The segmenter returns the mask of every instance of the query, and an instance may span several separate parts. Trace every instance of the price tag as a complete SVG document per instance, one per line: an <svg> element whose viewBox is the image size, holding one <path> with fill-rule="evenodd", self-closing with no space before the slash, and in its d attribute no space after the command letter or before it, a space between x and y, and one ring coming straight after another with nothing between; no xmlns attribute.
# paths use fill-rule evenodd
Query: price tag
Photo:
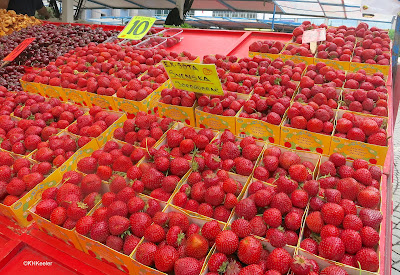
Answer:
<svg viewBox="0 0 400 275"><path fill-rule="evenodd" d="M8 55L2 60L10 62L12 61L21 54L21 52L25 50L35 39L36 38L30 38L26 39L22 42Z"/></svg>
<svg viewBox="0 0 400 275"><path fill-rule="evenodd" d="M326 39L326 29L324 28L318 28L320 29L316 29L305 31L304 32L302 36L302 43L308 43L312 42L325 41Z"/></svg>
<svg viewBox="0 0 400 275"><path fill-rule="evenodd" d="M150 17L138 16L134 16L118 36L118 38L124 39L139 40L145 36L152 26L156 20L156 18Z"/></svg>
<svg viewBox="0 0 400 275"><path fill-rule="evenodd" d="M216 66L213 64L205 64L189 63L163 60L164 67L175 88L194 92L212 95L223 95L222 86L216 70Z"/></svg>

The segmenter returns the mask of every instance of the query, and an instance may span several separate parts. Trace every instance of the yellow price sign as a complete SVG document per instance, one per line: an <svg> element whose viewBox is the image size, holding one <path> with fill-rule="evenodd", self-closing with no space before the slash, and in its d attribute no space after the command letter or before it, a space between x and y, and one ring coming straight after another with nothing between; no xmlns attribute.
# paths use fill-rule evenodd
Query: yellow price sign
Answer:
<svg viewBox="0 0 400 275"><path fill-rule="evenodd" d="M139 40L145 36L152 26L156 20L156 18L150 17L138 16L134 16L118 36L118 38L124 39Z"/></svg>
<svg viewBox="0 0 400 275"><path fill-rule="evenodd" d="M199 93L214 95L223 95L222 86L216 70L216 66L213 64L205 64L189 63L173 61L163 60L164 67L175 88L194 92Z"/></svg>

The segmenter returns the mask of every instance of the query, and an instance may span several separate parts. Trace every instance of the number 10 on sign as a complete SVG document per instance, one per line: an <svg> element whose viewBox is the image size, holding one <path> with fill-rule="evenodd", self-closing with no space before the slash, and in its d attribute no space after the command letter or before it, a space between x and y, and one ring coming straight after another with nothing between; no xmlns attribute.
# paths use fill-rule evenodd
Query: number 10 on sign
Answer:
<svg viewBox="0 0 400 275"><path fill-rule="evenodd" d="M118 35L118 38L127 39L138 40L144 37L150 29L156 20L157 19L152 17L134 16L130 21L125 27L122 32Z"/></svg>

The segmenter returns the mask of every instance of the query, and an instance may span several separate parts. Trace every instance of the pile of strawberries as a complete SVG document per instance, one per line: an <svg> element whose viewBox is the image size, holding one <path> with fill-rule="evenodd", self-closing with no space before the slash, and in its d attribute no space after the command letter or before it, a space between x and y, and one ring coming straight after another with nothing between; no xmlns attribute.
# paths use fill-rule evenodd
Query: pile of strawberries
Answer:
<svg viewBox="0 0 400 275"><path fill-rule="evenodd" d="M304 105L298 102L294 102L287 112L288 121L285 126L294 128L299 129L307 129L308 131L330 135L334 128L334 123L335 114L332 108L328 105L324 105L318 106L318 104L311 102L306 105Z"/></svg>
<svg viewBox="0 0 400 275"><path fill-rule="evenodd" d="M101 179L106 181L110 179L113 173L126 173L131 167L142 159L147 153L144 148L137 148L130 144L121 144L113 140L109 140L101 149L94 151L90 157L85 157L79 160L77 164L77 169L81 172L87 174L97 174Z"/></svg>
<svg viewBox="0 0 400 275"><path fill-rule="evenodd" d="M112 43L97 44L91 43L90 44L75 51L59 57L38 73L28 73L24 75L23 80L30 82L35 82L53 86L59 86L64 88L75 89L101 95L112 96L120 89L118 96L124 98L128 98L134 100L141 100L143 90L150 84L151 91L146 91L149 93L156 89L161 83L165 82L168 78L162 66L155 67L161 60L165 59L185 62L193 60L197 57L187 52L182 53L181 57L177 52L168 52L164 49L160 48L145 50L141 50L131 46L122 46ZM131 84L128 86L129 81L136 79L145 72L148 72L143 77L141 86ZM140 95L135 99L133 95L135 91Z"/></svg>
<svg viewBox="0 0 400 275"><path fill-rule="evenodd" d="M223 75L220 75L220 79L222 84L222 88L224 91L235 92L243 94L250 94L255 85L258 81L258 78L254 76L245 74L243 73L237 73L229 72Z"/></svg>
<svg viewBox="0 0 400 275"><path fill-rule="evenodd" d="M126 120L124 123L122 128L117 128L114 132L113 136L114 138L128 143L137 146L144 148L149 148L153 146L175 122L170 118L159 118L155 115L150 115L143 112L138 112L135 118Z"/></svg>
<svg viewBox="0 0 400 275"><path fill-rule="evenodd" d="M245 183L245 179L242 179L242 182L234 179L227 171L221 170L215 173L210 170L204 170L201 174L198 172L192 173L174 196L172 202L175 205L193 212L196 212L204 216L210 217L220 221L227 222L230 216L232 210L237 204L238 200L237 198L241 192Z"/></svg>
<svg viewBox="0 0 400 275"><path fill-rule="evenodd" d="M268 95L264 98L255 93L251 97L249 100L244 103L242 112L240 113L239 117L246 118L258 119L271 124L275 125L279 125L286 111L290 104L291 97L284 95L281 97L277 98L274 96ZM270 93L278 92L275 90Z"/></svg>
<svg viewBox="0 0 400 275"><path fill-rule="evenodd" d="M341 201L340 203L328 202L324 203L318 210L312 208L306 219L306 229L304 233L304 239L300 242L300 247L312 253L327 259L335 261L358 268L360 264L361 269L373 272L379 271L379 260L378 255L375 249L379 241L379 235L378 230L383 218L381 211L366 208L362 208L357 214L357 208ZM312 237L317 233L316 239L318 236L319 243Z"/></svg>
<svg viewBox="0 0 400 275"><path fill-rule="evenodd" d="M264 41L257 41L252 43L249 47L249 51L254 52L266 53L275 54L279 54L283 49L285 45L280 41L276 41L266 40Z"/></svg>
<svg viewBox="0 0 400 275"><path fill-rule="evenodd" d="M172 157L183 157L189 160L192 160L193 154L202 153L206 147L215 137L215 133L211 129L207 128L201 129L183 126L183 128L181 124L177 124L179 129L171 129L167 132L166 139L166 144L161 145L159 149L159 155L161 152L167 155L162 151L164 150L169 153Z"/></svg>
<svg viewBox="0 0 400 275"><path fill-rule="evenodd" d="M26 140L38 142L37 150L33 152L31 158L39 162L45 162L50 164L57 168L59 167L75 153L78 149L82 147L89 142L90 142L91 138L87 137L75 137L68 134L53 136L49 137L49 140L45 142L40 142L40 139L36 137L36 141L33 136L29 136Z"/></svg>
<svg viewBox="0 0 400 275"><path fill-rule="evenodd" d="M94 106L90 108L89 113L81 116L76 120L76 123L71 124L67 129L70 133L75 134L81 136L94 137L98 137L102 133L118 119L119 115L115 113L110 113L104 110L98 106Z"/></svg>
<svg viewBox="0 0 400 275"><path fill-rule="evenodd" d="M17 158L11 153L2 151L0 154L0 200L2 204L10 206L41 182L52 170L51 164L34 164L26 158Z"/></svg>
<svg viewBox="0 0 400 275"><path fill-rule="evenodd" d="M367 91L363 89L352 90L346 89L342 93L343 100L340 109L369 114L388 117L388 109L387 94L383 92L378 92L375 90L371 90Z"/></svg>
<svg viewBox="0 0 400 275"><path fill-rule="evenodd" d="M305 161L300 158L295 152L289 151L283 151L278 147L267 147L263 153L262 159L260 161L254 171L254 178L271 184L275 184L278 177L285 176L289 176L294 179L298 182L303 182L305 178L307 180L311 179L315 168L314 164L309 161ZM300 173L302 178L299 178L295 173ZM292 165L296 165L296 166L291 168Z"/></svg>
<svg viewBox="0 0 400 275"><path fill-rule="evenodd" d="M355 36L347 37L343 38L342 36L337 36L330 41L328 40L321 44L317 46L317 52L316 57L323 59L329 59L333 60L340 61L350 62L355 44ZM327 34L327 40L328 38L328 32Z"/></svg>
<svg viewBox="0 0 400 275"><path fill-rule="evenodd" d="M167 213L163 212L158 212L154 215L152 220L148 220L149 224L144 227L144 240L138 247L134 255L134 259L141 263L150 267L154 267L158 270L164 272L169 272L174 271L175 275L194 274L199 274L202 268L205 258L210 250L218 235L222 230L223 226L216 221L208 221L203 224L199 223L181 212L172 211ZM131 227L135 225L132 222Z"/></svg>
<svg viewBox="0 0 400 275"><path fill-rule="evenodd" d="M93 240L104 244L110 248L129 256L138 244L145 233L152 223L152 219L161 209L161 204L157 201L146 197L136 196L134 192L128 195L119 193L112 199L105 193L102 199L102 204L98 205L94 212L89 216L81 217L76 224L75 230L80 234L88 237Z"/></svg>
<svg viewBox="0 0 400 275"><path fill-rule="evenodd" d="M187 107L192 107L194 104L196 100L196 95L194 92L190 92L185 90L176 89L174 86L172 89L166 88L161 91L161 97L160 102L173 105Z"/></svg>
<svg viewBox="0 0 400 275"><path fill-rule="evenodd" d="M328 86L321 86L315 85L311 88L302 88L298 94L294 98L295 101L302 103L309 103L313 102L319 106L326 105L333 109L338 109L338 103L339 99L340 91L337 91L334 87Z"/></svg>
<svg viewBox="0 0 400 275"><path fill-rule="evenodd" d="M334 136L367 143L382 146L387 146L388 137L387 136L386 127L387 121L383 118L371 116L372 117L367 117L347 112L343 113L342 117L337 119Z"/></svg>
<svg viewBox="0 0 400 275"><path fill-rule="evenodd" d="M237 113L245 103L245 99L241 98L238 98L238 94L234 92L224 92L224 96L211 96L203 95L198 98L199 109L205 112L217 115L228 116L235 116Z"/></svg>
<svg viewBox="0 0 400 275"><path fill-rule="evenodd" d="M380 184L382 172L378 166L369 166L368 162L364 160L358 159L353 162L352 165L348 165L344 156L338 153L334 153L329 158L329 160L325 161L320 164L319 173L320 178L318 180L322 192L328 202L340 203L341 200L349 200L356 203L358 205L366 208L379 209L380 203Z"/></svg>
<svg viewBox="0 0 400 275"><path fill-rule="evenodd" d="M248 137L240 139L233 135L229 130L225 130L219 137L213 140L210 144L206 146L205 151L201 154L204 159L205 168L215 171L219 169L222 169L226 171L232 171L239 175L248 176L252 173L256 162L263 149L262 146L258 145L253 137Z"/></svg>
<svg viewBox="0 0 400 275"><path fill-rule="evenodd" d="M35 213L40 216L51 221L51 222L55 224L71 230L76 226L78 220L85 216L101 199L101 195L103 188L101 180L96 174L83 175L75 170L64 173L62 183L57 187L52 187L45 190L42 194L41 200L39 202L36 206Z"/></svg>
<svg viewBox="0 0 400 275"><path fill-rule="evenodd" d="M307 67L307 71L305 75L313 79L315 84L321 84L328 83L328 84L333 86L334 87L342 87L344 82L346 78L345 72L341 70L337 70L332 67L329 66L322 62L318 62L317 64L312 64ZM336 85L331 84L332 82Z"/></svg>
<svg viewBox="0 0 400 275"><path fill-rule="evenodd" d="M363 89L367 91L372 90L382 91L383 90L386 83L385 77L384 77L383 73L379 72L377 72L372 75L367 75L365 71L363 70L359 70L358 72L354 73L348 72L346 75L346 81L344 85L344 88L355 89Z"/></svg>
<svg viewBox="0 0 400 275"><path fill-rule="evenodd" d="M314 55L310 50L310 45L307 43L299 45L297 44L289 44L286 46L284 51L282 51L281 55L294 55L308 57L313 57Z"/></svg>
<svg viewBox="0 0 400 275"><path fill-rule="evenodd" d="M278 58L273 60L268 68L266 68L266 71L260 74L261 78L260 79L260 83L264 84L267 79L271 85L277 84L278 85L287 86L289 80L298 81L301 79L301 76L306 67L306 65L304 62L296 63L290 60L283 61L281 58ZM271 76L273 76L273 80L271 82ZM281 77L275 76L277 75L281 75Z"/></svg>

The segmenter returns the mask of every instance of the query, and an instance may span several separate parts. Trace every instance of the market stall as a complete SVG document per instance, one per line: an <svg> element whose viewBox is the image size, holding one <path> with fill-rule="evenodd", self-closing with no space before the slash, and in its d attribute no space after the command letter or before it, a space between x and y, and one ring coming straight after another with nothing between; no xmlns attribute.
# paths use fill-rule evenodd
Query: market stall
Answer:
<svg viewBox="0 0 400 275"><path fill-rule="evenodd" d="M22 260L33 258L54 263L50 272L92 274L106 273L155 274L338 274L390 274L393 146L393 98L391 68L391 47L388 32L362 23L355 27L331 27L304 22L290 34L272 32L151 28L140 41L117 38L123 27L90 25L43 23L0 37L0 56L3 60L26 38L35 37L34 41L18 56L0 69L0 214L0 239L4 245L0 252L0 271L32 270ZM306 30L322 30L326 33L325 40L302 44Z"/></svg>

